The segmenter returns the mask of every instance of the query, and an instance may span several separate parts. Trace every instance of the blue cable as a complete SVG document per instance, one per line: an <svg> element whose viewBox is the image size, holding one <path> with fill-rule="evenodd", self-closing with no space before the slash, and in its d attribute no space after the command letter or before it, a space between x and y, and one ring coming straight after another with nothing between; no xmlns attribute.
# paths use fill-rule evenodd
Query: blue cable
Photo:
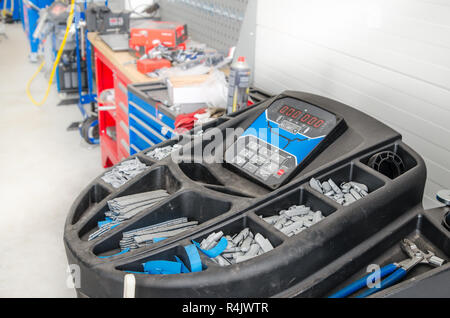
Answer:
<svg viewBox="0 0 450 318"><path fill-rule="evenodd" d="M362 289L363 288L367 287L367 278L373 275L377 272L371 273L365 276L351 284L345 287L339 291L329 297L330 298L344 298ZM380 269L380 277L384 277L394 272L398 267L394 264L390 264L385 266Z"/></svg>
<svg viewBox="0 0 450 318"><path fill-rule="evenodd" d="M375 287L367 290L356 297L357 298L364 298L369 296L381 290L391 286L393 285L402 279L406 276L407 272L405 269L401 268L395 271L395 272L380 283L380 287L379 288Z"/></svg>

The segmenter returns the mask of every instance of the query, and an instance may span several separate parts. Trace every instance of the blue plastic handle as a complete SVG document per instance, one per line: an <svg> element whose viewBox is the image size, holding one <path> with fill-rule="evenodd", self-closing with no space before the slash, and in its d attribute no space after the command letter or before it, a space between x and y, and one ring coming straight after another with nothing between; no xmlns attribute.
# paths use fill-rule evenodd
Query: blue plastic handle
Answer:
<svg viewBox="0 0 450 318"><path fill-rule="evenodd" d="M407 272L405 269L401 268L395 271L395 272L380 283L380 287L378 288L376 287L369 289L357 296L357 298L364 298L369 296L381 290L391 286L393 285L402 279L406 276Z"/></svg>
<svg viewBox="0 0 450 318"><path fill-rule="evenodd" d="M110 218L108 217L106 217L104 221L100 221L98 222L98 226L99 228L106 224L113 222L114 221Z"/></svg>
<svg viewBox="0 0 450 318"><path fill-rule="evenodd" d="M214 248L207 250L202 249L201 250L200 245L198 242L194 241L193 242L197 247L197 248L210 258L214 258L223 253L223 251L227 248L228 244L227 238L223 237L219 241Z"/></svg>
<svg viewBox="0 0 450 318"><path fill-rule="evenodd" d="M144 268L144 272L148 274L177 274L193 272L200 272L203 268L200 256L196 247L194 244L192 244L184 247L189 261L190 269L188 268L178 256L174 256L176 262L163 260L149 261L142 264Z"/></svg>
<svg viewBox="0 0 450 318"><path fill-rule="evenodd" d="M339 291L329 297L330 298L344 298L362 289L363 288L367 287L367 278L373 275L377 272L371 273L365 276L351 284L345 287ZM384 277L394 272L398 267L394 264L390 264L385 266L380 269L380 277Z"/></svg>
<svg viewBox="0 0 450 318"><path fill-rule="evenodd" d="M149 261L145 263L142 264L144 268L144 272L148 273L149 274L180 274L181 272L181 264L177 262L169 261L164 261L161 260L157 261Z"/></svg>
<svg viewBox="0 0 450 318"><path fill-rule="evenodd" d="M121 224L119 223L116 224L111 226L110 229L111 230L118 226L119 225Z"/></svg>
<svg viewBox="0 0 450 318"><path fill-rule="evenodd" d="M149 274L145 272L130 271L125 270L124 272L128 273L137 274Z"/></svg>
<svg viewBox="0 0 450 318"><path fill-rule="evenodd" d="M184 263L178 256L174 256L174 257L176 261L177 262L181 264L181 273L188 273L190 272L186 265Z"/></svg>
<svg viewBox="0 0 450 318"><path fill-rule="evenodd" d="M197 249L196 245L192 244L190 245L184 247L184 248L187 254L190 264L191 273L192 272L198 272L202 271L203 268L200 256Z"/></svg>

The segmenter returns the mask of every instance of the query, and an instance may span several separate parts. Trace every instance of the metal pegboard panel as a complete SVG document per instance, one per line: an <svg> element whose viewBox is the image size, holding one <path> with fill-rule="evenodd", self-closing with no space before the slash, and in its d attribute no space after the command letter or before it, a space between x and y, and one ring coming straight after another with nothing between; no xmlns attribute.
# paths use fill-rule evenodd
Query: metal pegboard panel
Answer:
<svg viewBox="0 0 450 318"><path fill-rule="evenodd" d="M159 3L161 7L160 12L163 20L180 22L188 25L188 32L191 38L197 41L205 43L210 46L226 53L230 47L237 45L244 16L247 8L248 0L160 0Z"/></svg>

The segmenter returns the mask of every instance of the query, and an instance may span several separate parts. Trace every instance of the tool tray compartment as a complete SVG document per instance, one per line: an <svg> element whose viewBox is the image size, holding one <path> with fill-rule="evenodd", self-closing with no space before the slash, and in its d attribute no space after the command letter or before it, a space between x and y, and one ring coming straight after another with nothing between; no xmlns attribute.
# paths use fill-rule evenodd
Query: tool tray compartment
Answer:
<svg viewBox="0 0 450 318"><path fill-rule="evenodd" d="M120 252L119 245L119 241L122 237L123 232L129 231L182 217L187 217L189 221L198 221L201 225L229 211L234 204L230 201L225 201L221 198L214 198L211 196L204 196L201 192L189 190L185 190L176 194L169 200L160 204L154 208L150 208L148 212L143 212L141 217L138 216L134 218L132 223L128 225L123 224L122 228L109 238L98 243L94 248L93 252L97 255L104 255L113 254Z"/></svg>
<svg viewBox="0 0 450 318"><path fill-rule="evenodd" d="M369 165L370 159L378 153L379 154L388 151L394 153L399 156L402 160L404 171L403 173L411 169L417 165L417 163L413 156L410 155L408 151L406 146L397 144L395 144L373 153L361 159L361 162L365 164L365 165ZM389 166L384 166L384 169L382 166L379 172L385 172L388 177L395 180L395 177L390 175L390 171ZM385 164L388 165L390 164Z"/></svg>
<svg viewBox="0 0 450 318"><path fill-rule="evenodd" d="M255 234L259 233L271 243L274 249L248 260L227 266L220 266L200 251L203 271L176 275L136 274L136 297L312 297L324 297L356 275L373 261L383 262L402 256L396 245L404 236L422 240L440 256L448 259L449 249L448 234L428 219L421 205L427 169L421 157L401 141L401 135L370 117L345 105L316 95L294 92L285 92L290 96L321 105L345 118L349 128L337 140L321 153L288 183L273 191L249 180L224 164L205 161L197 162L198 154L193 153L186 156L191 162L175 162L171 155L157 162L146 155L151 150L180 142L187 149L207 149L218 129L222 131L250 123L272 99L258 104L235 117L225 116L203 132L171 139L132 156L147 164L148 170L116 189L101 180L101 176L92 182L73 204L65 226L64 240L69 264L78 264L81 269L82 286L77 293L90 297L122 297L123 278L127 271L140 272L144 263L150 260L170 260L174 254L183 259L184 247L201 241L213 232L232 234L248 228ZM170 195L164 200L91 241L86 240L108 211L107 201L118 197L159 189L165 189ZM123 232L156 224L179 217L187 217L189 221L199 221L196 227L162 241L117 255ZM295 235L288 236L263 219L276 214L293 205L307 205L314 211L321 210L324 219ZM309 180L314 177L322 182L332 177L337 183L354 181L366 184L369 189L368 195L345 207L309 186ZM367 166L367 159L376 153L391 148L406 161L406 170L400 175L393 179ZM86 193L100 187L105 190L95 200L86 198ZM428 271L432 274L446 270L444 266ZM374 239L385 243L372 246ZM409 275L421 274L419 268Z"/></svg>
<svg viewBox="0 0 450 318"><path fill-rule="evenodd" d="M304 281L276 295L278 297L328 297L360 278L369 274L368 269L372 264L381 267L389 264L401 262L409 258L401 248L400 243L402 239L407 238L413 242L420 249L425 252L429 251L445 261L442 267L435 268L427 264L420 264L410 270L401 282L387 289L375 293L372 297L402 297L402 293L410 289L414 289L416 284L440 272L450 272L450 266L450 232L445 229L441 223L445 209L435 209L411 215L406 215L393 224L384 229L379 233L353 249ZM421 295L429 297L439 296L440 292L435 294ZM355 297L364 290L355 293L350 297ZM416 296L421 296L420 291L416 291ZM448 285L447 292L450 288Z"/></svg>

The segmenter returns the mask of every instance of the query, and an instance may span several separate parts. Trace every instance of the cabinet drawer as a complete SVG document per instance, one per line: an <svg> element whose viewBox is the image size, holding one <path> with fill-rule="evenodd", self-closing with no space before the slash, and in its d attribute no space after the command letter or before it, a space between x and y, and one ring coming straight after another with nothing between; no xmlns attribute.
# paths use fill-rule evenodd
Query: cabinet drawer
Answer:
<svg viewBox="0 0 450 318"><path fill-rule="evenodd" d="M150 115L154 117L154 120L159 121L163 124L168 126L170 128L174 129L175 117L176 117L174 114L170 115L164 112L159 110L156 102L152 103L145 101L132 93L133 92L129 92L128 101L140 107Z"/></svg>
<svg viewBox="0 0 450 318"><path fill-rule="evenodd" d="M148 111L148 107L145 109L135 103L130 101L129 103L130 111L129 117L134 116L147 125L151 127L158 134L160 139L169 139L176 135L172 127L164 123Z"/></svg>
<svg viewBox="0 0 450 318"><path fill-rule="evenodd" d="M133 127L131 127L130 130L130 143L133 147L130 146L131 150L135 150L136 147L139 151L141 151L151 147L155 145L155 142L154 142L141 133Z"/></svg>
<svg viewBox="0 0 450 318"><path fill-rule="evenodd" d="M132 114L130 114L130 131L132 127L133 128L142 134L154 143L156 144L168 139L162 135L152 127L141 120Z"/></svg>
<svg viewBox="0 0 450 318"><path fill-rule="evenodd" d="M133 155L142 151L143 150L146 150L144 149L140 150L142 149L140 149L136 146L134 144L130 144L130 154Z"/></svg>
<svg viewBox="0 0 450 318"><path fill-rule="evenodd" d="M117 100L119 101L116 101L116 112L117 114L120 118L122 120L128 125L128 107L127 103L121 100Z"/></svg>
<svg viewBox="0 0 450 318"><path fill-rule="evenodd" d="M122 120L118 118L118 124L116 128L117 137L118 143L118 149L120 150L121 154L124 154L126 158L130 155L129 144L129 139L130 141L129 134L129 129L127 124Z"/></svg>
<svg viewBox="0 0 450 318"><path fill-rule="evenodd" d="M118 145L120 160L126 158L128 158L130 155L130 147L128 141L127 141L123 139L119 139L119 143Z"/></svg>
<svg viewBox="0 0 450 318"><path fill-rule="evenodd" d="M114 80L115 90L115 95L116 111L118 116L128 124L128 102L127 85L125 81L116 76L115 77L115 82Z"/></svg>

